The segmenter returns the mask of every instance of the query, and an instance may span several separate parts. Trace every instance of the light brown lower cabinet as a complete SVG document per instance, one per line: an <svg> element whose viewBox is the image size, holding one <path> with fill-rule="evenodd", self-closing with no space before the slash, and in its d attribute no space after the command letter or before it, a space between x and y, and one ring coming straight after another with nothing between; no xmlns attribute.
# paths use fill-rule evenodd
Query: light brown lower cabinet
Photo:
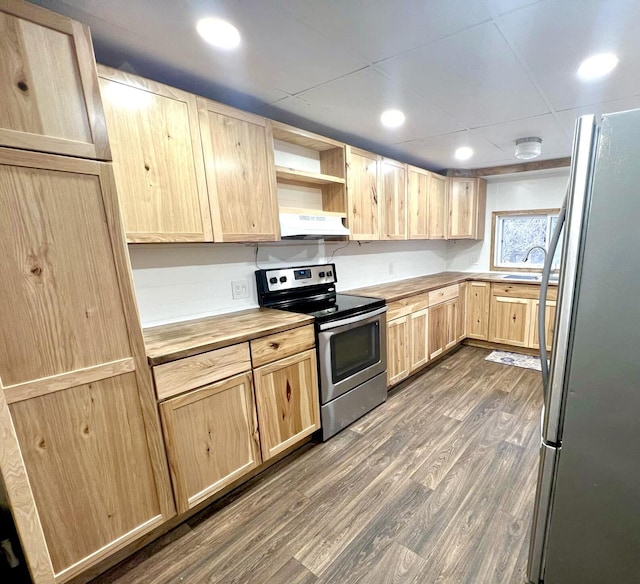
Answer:
<svg viewBox="0 0 640 584"><path fill-rule="evenodd" d="M529 345L530 328L531 323L530 316L530 300L523 298L516 298L501 296L492 296L490 310L489 341L521 347L526 347Z"/></svg>
<svg viewBox="0 0 640 584"><path fill-rule="evenodd" d="M428 308L425 308L409 315L409 326L410 344L408 352L410 356L409 372L413 372L427 363L429 359L428 342Z"/></svg>
<svg viewBox="0 0 640 584"><path fill-rule="evenodd" d="M256 400L263 462L285 450L320 427L320 419L317 376L316 350L305 351L258 368L254 369Z"/></svg>
<svg viewBox="0 0 640 584"><path fill-rule="evenodd" d="M459 283L458 309L457 314L457 328L456 332L457 340L461 341L465 339L467 335L466 326L467 294L466 292L467 286L467 282Z"/></svg>
<svg viewBox="0 0 640 584"><path fill-rule="evenodd" d="M387 385L392 386L408 376L410 368L409 357L410 351L409 347L410 343L409 330L409 316L404 316L387 322Z"/></svg>
<svg viewBox="0 0 640 584"><path fill-rule="evenodd" d="M429 358L432 359L438 356L445 350L448 339L448 324L447 326L448 311L447 302L429 307L429 319L428 323L429 331Z"/></svg>
<svg viewBox="0 0 640 584"><path fill-rule="evenodd" d="M166 444L178 510L182 513L193 507L256 467L261 463L260 448L251 372L247 372L187 393L164 402L160 406Z"/></svg>
<svg viewBox="0 0 640 584"><path fill-rule="evenodd" d="M552 300L546 300L545 323L545 327L546 345L548 350L551 350L552 341L553 339L556 308L556 301ZM530 317L532 322L530 337L530 347L539 349L538 320L539 300L533 300L531 303L531 313Z"/></svg>
<svg viewBox="0 0 640 584"><path fill-rule="evenodd" d="M490 285L488 282L472 281L467 283L466 304L466 336L473 339L488 340L489 330Z"/></svg>

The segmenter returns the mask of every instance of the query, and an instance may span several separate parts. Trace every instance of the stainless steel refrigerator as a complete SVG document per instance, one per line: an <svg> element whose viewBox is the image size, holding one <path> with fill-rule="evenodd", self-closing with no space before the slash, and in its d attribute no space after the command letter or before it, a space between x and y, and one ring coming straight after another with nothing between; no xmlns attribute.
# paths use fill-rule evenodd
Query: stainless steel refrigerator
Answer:
<svg viewBox="0 0 640 584"><path fill-rule="evenodd" d="M557 310L550 365L543 373L545 394L540 464L527 575L530 582L550 584L623 584L640 582L640 110L604 115L597 123L593 115L580 118L577 123L567 198L556 227L552 244L563 239ZM554 249L550 249L545 263L541 296L545 295Z"/></svg>

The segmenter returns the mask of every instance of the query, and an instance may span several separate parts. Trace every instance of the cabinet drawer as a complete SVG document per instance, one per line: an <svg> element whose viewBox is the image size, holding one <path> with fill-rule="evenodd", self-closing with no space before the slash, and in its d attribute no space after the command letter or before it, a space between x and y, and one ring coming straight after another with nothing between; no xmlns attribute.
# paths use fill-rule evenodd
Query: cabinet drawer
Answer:
<svg viewBox="0 0 640 584"><path fill-rule="evenodd" d="M251 355L254 367L258 367L314 347L315 345L315 339L314 324L305 326L275 334L251 341Z"/></svg>
<svg viewBox="0 0 640 584"><path fill-rule="evenodd" d="M250 370L251 366L249 343L241 343L178 360L153 367L153 373L158 399L163 400L183 392Z"/></svg>
<svg viewBox="0 0 640 584"><path fill-rule="evenodd" d="M511 284L491 283L491 296L498 296L515 298L538 299L540 292L540 285L536 284ZM549 285L547 297L548 300L556 300L557 296L557 287Z"/></svg>
<svg viewBox="0 0 640 584"><path fill-rule="evenodd" d="M459 284L455 284L429 292L429 306L436 304L455 298L459 296Z"/></svg>
<svg viewBox="0 0 640 584"><path fill-rule="evenodd" d="M389 303L387 313L387 321L402 317L417 311L425 309L429 306L429 293L424 293Z"/></svg>

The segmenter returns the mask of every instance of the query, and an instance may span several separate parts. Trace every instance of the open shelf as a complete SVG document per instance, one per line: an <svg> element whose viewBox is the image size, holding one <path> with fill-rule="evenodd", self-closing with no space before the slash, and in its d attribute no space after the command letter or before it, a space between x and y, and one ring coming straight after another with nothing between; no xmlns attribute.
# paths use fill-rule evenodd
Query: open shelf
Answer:
<svg viewBox="0 0 640 584"><path fill-rule="evenodd" d="M346 218L346 213L326 211L320 209L304 208L280 207L279 210L280 213L285 213L303 215L313 215L320 216L335 217Z"/></svg>
<svg viewBox="0 0 640 584"><path fill-rule="evenodd" d="M344 149L344 144L326 137L322 136L284 124L274 121L272 124L272 131L274 139L280 140L306 148L320 152L335 149Z"/></svg>
<svg viewBox="0 0 640 584"><path fill-rule="evenodd" d="M276 177L278 181L294 184L312 185L345 184L345 179L343 178L321 173L317 173L279 166L276 166Z"/></svg>

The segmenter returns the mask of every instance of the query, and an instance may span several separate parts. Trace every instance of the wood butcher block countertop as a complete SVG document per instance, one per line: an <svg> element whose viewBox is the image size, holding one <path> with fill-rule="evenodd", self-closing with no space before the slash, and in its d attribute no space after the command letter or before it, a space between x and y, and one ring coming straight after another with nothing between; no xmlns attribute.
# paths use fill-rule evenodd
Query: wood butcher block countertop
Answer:
<svg viewBox="0 0 640 584"><path fill-rule="evenodd" d="M256 308L238 312L179 322L143 329L144 338L148 360L152 366L257 338L312 323L313 317L301 314L270 309Z"/></svg>
<svg viewBox="0 0 640 584"><path fill-rule="evenodd" d="M345 293L381 298L388 302L392 302L450 285L466 281L482 281L536 285L541 285L538 280L525 280L504 278L506 274L492 272L488 273L458 272L442 272L436 274L421 276L347 291ZM550 285L557 285L557 282L551 282Z"/></svg>

